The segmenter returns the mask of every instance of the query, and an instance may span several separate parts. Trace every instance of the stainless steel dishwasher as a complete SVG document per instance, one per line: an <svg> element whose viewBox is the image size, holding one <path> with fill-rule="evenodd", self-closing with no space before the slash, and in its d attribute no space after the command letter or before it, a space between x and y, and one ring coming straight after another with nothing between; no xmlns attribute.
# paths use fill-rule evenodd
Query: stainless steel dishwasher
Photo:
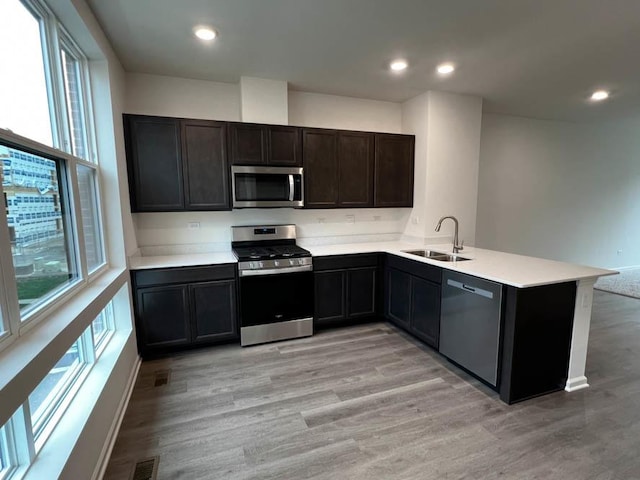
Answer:
<svg viewBox="0 0 640 480"><path fill-rule="evenodd" d="M442 287L440 337L439 349L442 354L492 385L497 387L502 289L503 285L475 277L444 270Z"/></svg>

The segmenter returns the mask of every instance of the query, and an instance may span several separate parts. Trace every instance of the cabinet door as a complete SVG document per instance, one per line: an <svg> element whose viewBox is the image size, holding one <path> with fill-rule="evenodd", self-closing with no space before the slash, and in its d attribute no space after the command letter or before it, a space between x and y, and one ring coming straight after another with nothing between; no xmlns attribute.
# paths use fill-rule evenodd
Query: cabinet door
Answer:
<svg viewBox="0 0 640 480"><path fill-rule="evenodd" d="M212 342L237 338L236 303L236 280L204 282L189 285L191 304L191 318L192 338L194 343Z"/></svg>
<svg viewBox="0 0 640 480"><path fill-rule="evenodd" d="M394 269L387 269L387 283L385 305L385 310L387 318L398 325L404 328L409 329L411 309L411 276L404 272Z"/></svg>
<svg viewBox="0 0 640 480"><path fill-rule="evenodd" d="M440 285L427 281L417 277L411 277L411 317L410 330L414 335L422 340L429 345L437 349L439 341L440 317L440 299L441 289Z"/></svg>
<svg viewBox="0 0 640 480"><path fill-rule="evenodd" d="M153 211L175 211L184 209L183 180L180 139L179 120L171 118L138 116L134 115L125 115L125 136L132 211L136 212Z"/></svg>
<svg viewBox="0 0 640 480"><path fill-rule="evenodd" d="M138 343L141 353L189 344L191 337L189 321L188 289L186 285L175 285L171 286L165 286L142 288L137 289L136 308L136 320L138 327Z"/></svg>
<svg viewBox="0 0 640 480"><path fill-rule="evenodd" d="M315 322L320 323L346 319L346 297L345 299L346 286L345 281L346 275L346 271L325 271L321 272L316 272L314 276L315 284Z"/></svg>
<svg viewBox="0 0 640 480"><path fill-rule="evenodd" d="M376 309L377 267L368 267L364 268L352 269L347 271L347 318L355 318L371 316L375 315Z"/></svg>
<svg viewBox="0 0 640 480"><path fill-rule="evenodd" d="M375 195L374 206L379 207L413 207L413 183L414 161L414 137L406 135L375 134Z"/></svg>
<svg viewBox="0 0 640 480"><path fill-rule="evenodd" d="M279 166L302 166L301 134L301 129L297 127L277 126L271 126L266 128L268 129L268 164Z"/></svg>
<svg viewBox="0 0 640 480"><path fill-rule="evenodd" d="M303 133L304 165L305 193L305 208L335 208L338 204L338 175L337 150L337 136L335 131L329 130L305 129Z"/></svg>
<svg viewBox="0 0 640 480"><path fill-rule="evenodd" d="M187 120L183 120L182 124L183 156L185 187L185 206L187 210L230 210L229 186L228 171L226 153L226 124L222 122Z"/></svg>
<svg viewBox="0 0 640 480"><path fill-rule="evenodd" d="M374 134L357 132L339 132L337 143L339 190L338 207L373 207L374 138Z"/></svg>
<svg viewBox="0 0 640 480"><path fill-rule="evenodd" d="M232 165L267 165L267 160L266 152L267 150L267 130L263 125L236 123L231 123L229 126L229 138L230 160Z"/></svg>

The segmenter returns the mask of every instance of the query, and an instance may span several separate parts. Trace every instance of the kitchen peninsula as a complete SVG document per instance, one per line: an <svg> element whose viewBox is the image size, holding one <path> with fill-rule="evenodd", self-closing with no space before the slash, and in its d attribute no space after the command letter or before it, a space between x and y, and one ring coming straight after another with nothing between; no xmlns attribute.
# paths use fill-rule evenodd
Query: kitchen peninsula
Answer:
<svg viewBox="0 0 640 480"><path fill-rule="evenodd" d="M345 274L366 268L373 272L372 308L377 317L383 317L437 349L440 318L440 289L443 271L467 275L500 284L503 292L500 337L499 380L495 386L504 402L511 403L561 389L572 391L588 387L585 368L594 282L600 276L615 274L614 271L537 258L467 247L461 253L468 261L444 262L414 255L405 251L423 248L450 253L451 245L420 245L400 241L321 245L301 239L299 243L313 254L316 283L316 326L321 319L318 309L325 305L321 288L323 276ZM181 268L233 263L233 256L227 253L210 254L130 257L130 268L135 281L136 274L148 269L177 270ZM395 278L401 279L396 273L403 274L407 282L399 284L398 292L412 291L403 303L414 301L416 305L408 305L406 324L399 320L403 315L394 315L392 294ZM426 329L417 324L420 307L434 325L429 336L419 334ZM351 299L345 287L345 294L337 300L347 307ZM350 314L332 316L347 320Z"/></svg>

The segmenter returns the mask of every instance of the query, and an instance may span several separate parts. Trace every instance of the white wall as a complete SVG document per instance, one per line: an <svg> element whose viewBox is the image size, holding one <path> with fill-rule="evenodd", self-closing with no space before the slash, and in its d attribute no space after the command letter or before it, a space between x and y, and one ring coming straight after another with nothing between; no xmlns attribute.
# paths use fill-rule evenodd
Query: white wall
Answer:
<svg viewBox="0 0 640 480"><path fill-rule="evenodd" d="M435 226L441 216L454 215L459 221L459 238L469 245L475 244L476 211L482 107L482 99L478 97L430 91L402 104L402 125L404 133L416 134L416 152L414 198L414 207L405 232L407 236L425 238L428 243L441 240L449 242L454 232L453 222L444 223L440 233L435 233Z"/></svg>
<svg viewBox="0 0 640 480"><path fill-rule="evenodd" d="M142 213L134 214L138 245L144 253L187 251L193 252L228 249L230 245L230 229L231 225L270 223L296 223L300 238L333 241L356 241L397 237L404 231L410 209L350 209L328 210L262 209L245 209L228 212L187 212L148 214ZM238 86L197 80L197 92L186 97L184 92L193 87L193 80L148 75L128 74L126 112L170 116L227 120L240 120L226 116L231 110L221 107L238 101ZM300 92L288 92L289 124L302 126L392 132L401 132L401 104ZM188 222L200 222L200 229L187 230ZM349 216L353 216L356 223L350 223ZM205 97L202 101L198 101L199 96Z"/></svg>
<svg viewBox="0 0 640 480"><path fill-rule="evenodd" d="M404 233L407 237L421 238L425 237L425 229L424 220L427 207L427 161L428 109L429 105L428 96L426 92L402 104L402 133L415 135L414 192L414 205Z"/></svg>
<svg viewBox="0 0 640 480"><path fill-rule="evenodd" d="M402 106L398 103L363 99L296 91L289 91L289 123L293 125L310 127L368 131L392 133L401 133L402 127Z"/></svg>
<svg viewBox="0 0 640 480"><path fill-rule="evenodd" d="M242 76L240 80L241 116L243 122L254 123L261 123L281 125L288 125L288 86L286 81L275 80Z"/></svg>
<svg viewBox="0 0 640 480"><path fill-rule="evenodd" d="M638 244L640 233L640 122L636 120L600 125L586 125L538 120L486 113L483 117L478 201L477 244L481 247L610 268L640 265L640 250Z"/></svg>
<svg viewBox="0 0 640 480"><path fill-rule="evenodd" d="M126 113L230 121L240 121L240 90L237 84L196 80L165 76L134 73L126 73L126 96L125 103Z"/></svg>

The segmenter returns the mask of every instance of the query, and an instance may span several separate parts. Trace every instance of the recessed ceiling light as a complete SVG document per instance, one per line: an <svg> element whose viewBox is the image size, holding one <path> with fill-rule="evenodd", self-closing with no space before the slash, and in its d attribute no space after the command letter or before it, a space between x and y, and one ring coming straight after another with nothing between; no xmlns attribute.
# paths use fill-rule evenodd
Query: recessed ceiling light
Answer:
<svg viewBox="0 0 640 480"><path fill-rule="evenodd" d="M450 74L455 70L455 66L453 64L449 63L445 63L443 64L442 64L437 67L437 71L439 74L446 75Z"/></svg>
<svg viewBox="0 0 640 480"><path fill-rule="evenodd" d="M217 32L211 28L209 27L204 27L200 26L194 28L194 34L199 38L203 40L212 40L216 38L217 36Z"/></svg>
<svg viewBox="0 0 640 480"><path fill-rule="evenodd" d="M609 96L609 92L604 90L599 90L594 92L591 96L591 100L596 101L601 101L607 99Z"/></svg>
<svg viewBox="0 0 640 480"><path fill-rule="evenodd" d="M408 67L408 63L404 60L394 60L390 65L391 70L394 71L399 72L404 70Z"/></svg>

